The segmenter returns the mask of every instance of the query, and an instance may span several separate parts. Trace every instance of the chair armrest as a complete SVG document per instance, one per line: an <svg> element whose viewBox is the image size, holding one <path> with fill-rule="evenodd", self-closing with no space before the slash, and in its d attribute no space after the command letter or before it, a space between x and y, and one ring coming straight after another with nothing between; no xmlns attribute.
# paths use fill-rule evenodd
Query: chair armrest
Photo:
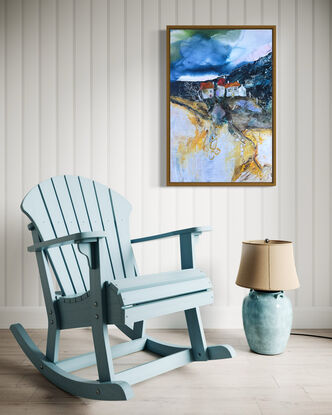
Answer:
<svg viewBox="0 0 332 415"><path fill-rule="evenodd" d="M211 227L194 227L190 228L164 233L140 238L132 239L131 242L132 244L137 243L149 241L159 239L166 238L188 234L192 234L197 235L201 234L202 232L211 231Z"/></svg>
<svg viewBox="0 0 332 415"><path fill-rule="evenodd" d="M103 231L92 231L90 232L85 232L77 233L66 236L45 241L38 243L28 247L28 252L36 252L65 245L77 243L86 243L97 242L98 239L106 237L106 233Z"/></svg>

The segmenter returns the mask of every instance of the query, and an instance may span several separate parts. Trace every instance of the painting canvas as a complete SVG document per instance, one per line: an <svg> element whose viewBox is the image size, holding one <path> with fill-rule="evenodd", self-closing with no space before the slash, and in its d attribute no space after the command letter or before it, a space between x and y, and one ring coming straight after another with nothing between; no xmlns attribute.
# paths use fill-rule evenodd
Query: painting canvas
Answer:
<svg viewBox="0 0 332 415"><path fill-rule="evenodd" d="M167 185L275 185L275 27L257 26L216 27L212 26L168 26L167 31L168 53L168 95L168 164Z"/></svg>

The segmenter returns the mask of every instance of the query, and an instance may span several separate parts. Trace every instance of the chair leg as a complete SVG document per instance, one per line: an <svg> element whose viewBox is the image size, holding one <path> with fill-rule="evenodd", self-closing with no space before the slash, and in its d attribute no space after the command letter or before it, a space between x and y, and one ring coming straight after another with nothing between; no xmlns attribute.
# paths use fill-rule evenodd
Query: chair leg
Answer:
<svg viewBox="0 0 332 415"><path fill-rule="evenodd" d="M201 320L200 312L199 308L193 308L191 309L185 310L185 315L188 328L188 331L192 347L194 360L203 361L208 359L206 351L207 348L205 336Z"/></svg>
<svg viewBox="0 0 332 415"><path fill-rule="evenodd" d="M185 311L186 318L188 329L190 339L193 353L193 359L196 361L212 360L230 358L235 357L236 353L232 347L228 345L216 345L207 347L205 336L201 320L199 308L193 308Z"/></svg>
<svg viewBox="0 0 332 415"><path fill-rule="evenodd" d="M145 336L145 322L143 321L137 321L139 322L135 322L133 328L131 328L128 326L124 324L116 324L119 330L120 330L127 336L131 339L133 340L137 339L142 338Z"/></svg>
<svg viewBox="0 0 332 415"><path fill-rule="evenodd" d="M112 376L114 379L114 371L112 359L111 349L109 339L107 324L103 323L99 324L92 325L92 331L95 350L97 367L99 376L99 382L107 382L112 381Z"/></svg>
<svg viewBox="0 0 332 415"><path fill-rule="evenodd" d="M206 349L207 349L206 342L200 315L200 311L198 307L186 310L185 309L185 314L188 330L193 352L193 356L194 360L208 360ZM185 234L180 236L181 264L181 269L189 269L195 267L194 254L194 245L197 239L197 235L189 234Z"/></svg>
<svg viewBox="0 0 332 415"><path fill-rule="evenodd" d="M48 328L47 338L46 357L52 362L56 362L58 359L59 344L60 334L60 330L56 328L55 324L51 325L51 323Z"/></svg>
<svg viewBox="0 0 332 415"><path fill-rule="evenodd" d="M139 338L140 338L144 337L145 333L145 321L139 321L134 323L133 332L134 330L134 339Z"/></svg>

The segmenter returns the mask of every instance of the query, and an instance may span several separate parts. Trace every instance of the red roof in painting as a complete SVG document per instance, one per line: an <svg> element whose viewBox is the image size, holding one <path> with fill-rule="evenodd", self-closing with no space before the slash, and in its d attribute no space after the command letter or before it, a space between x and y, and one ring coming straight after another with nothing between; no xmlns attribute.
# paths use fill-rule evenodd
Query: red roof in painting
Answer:
<svg viewBox="0 0 332 415"><path fill-rule="evenodd" d="M222 86L223 86L227 83L226 82L225 78L220 78L217 83L217 85Z"/></svg>
<svg viewBox="0 0 332 415"><path fill-rule="evenodd" d="M226 84L225 87L227 88L237 86L237 87L240 86L240 83L236 81L236 82Z"/></svg>
<svg viewBox="0 0 332 415"><path fill-rule="evenodd" d="M200 85L200 89L209 89L214 88L214 86L213 82L202 82Z"/></svg>

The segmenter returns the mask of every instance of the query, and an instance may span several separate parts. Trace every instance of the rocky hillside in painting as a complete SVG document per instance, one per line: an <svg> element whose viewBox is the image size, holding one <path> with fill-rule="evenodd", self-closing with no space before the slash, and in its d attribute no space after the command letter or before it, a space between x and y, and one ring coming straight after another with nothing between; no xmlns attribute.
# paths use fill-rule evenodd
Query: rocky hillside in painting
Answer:
<svg viewBox="0 0 332 415"><path fill-rule="evenodd" d="M225 98L218 105L222 106L222 108L225 113L225 120L232 124L240 130L242 131L248 128L271 128L271 115L269 109L266 108L260 100L257 104L255 99L247 97L235 97L233 98Z"/></svg>
<svg viewBox="0 0 332 415"><path fill-rule="evenodd" d="M199 115L199 116L211 121L216 126L228 123L232 125L236 128L241 131L248 128L270 128L271 121L270 114L260 103L257 103L255 99L247 97L235 97L223 98L220 102L214 99L206 100L203 102L199 102L179 97L173 96L171 98L171 102L177 104L182 105L186 107Z"/></svg>
<svg viewBox="0 0 332 415"><path fill-rule="evenodd" d="M242 84L244 84L248 91L255 97L262 101L267 103L267 107L271 105L272 93L272 51L270 53L254 62L243 65L235 69L231 73L227 78L228 81L233 82L237 81Z"/></svg>

